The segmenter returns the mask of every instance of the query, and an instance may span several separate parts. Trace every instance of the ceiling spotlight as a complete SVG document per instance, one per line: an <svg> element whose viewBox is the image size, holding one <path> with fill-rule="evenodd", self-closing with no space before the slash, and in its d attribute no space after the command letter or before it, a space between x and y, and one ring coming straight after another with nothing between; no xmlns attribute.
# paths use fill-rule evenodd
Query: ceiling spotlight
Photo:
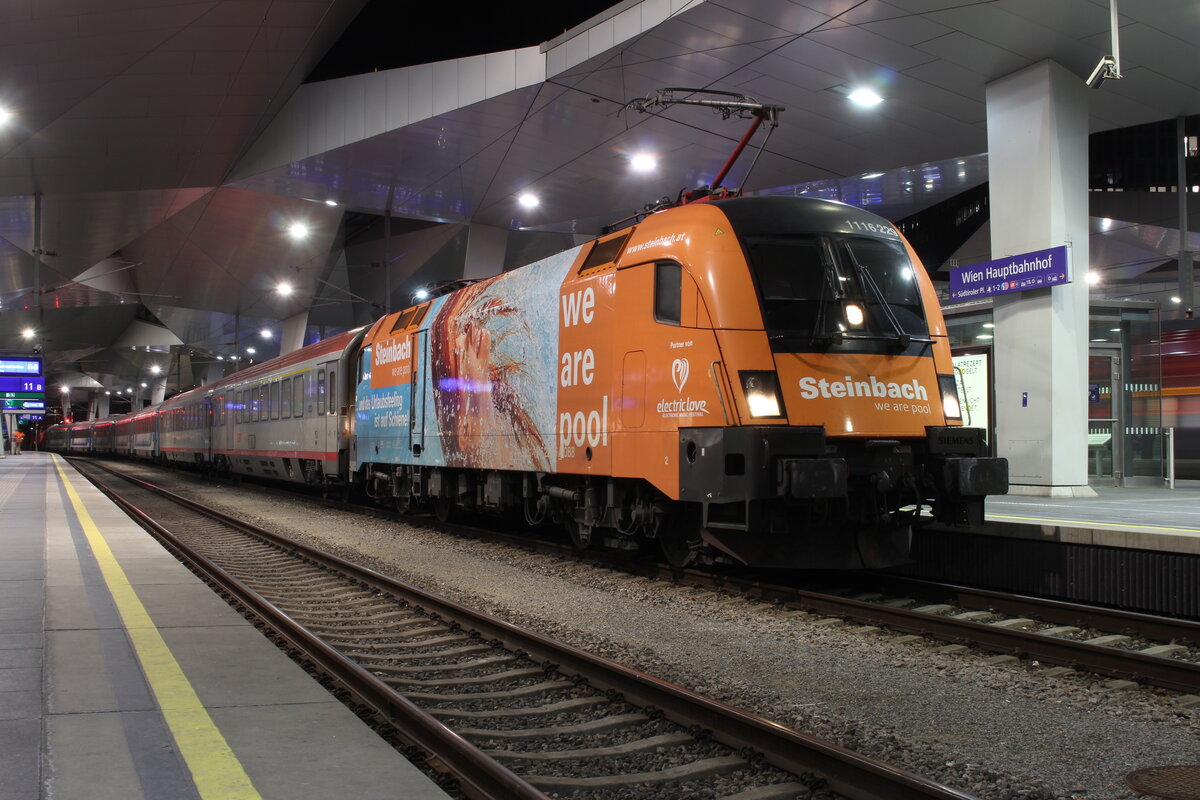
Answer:
<svg viewBox="0 0 1200 800"><path fill-rule="evenodd" d="M252 347L247 347L246 349L246 353L252 355L256 353L256 349Z"/></svg>
<svg viewBox="0 0 1200 800"><path fill-rule="evenodd" d="M332 199L328 199L324 201L327 206L334 207L338 206L338 202Z"/></svg>
<svg viewBox="0 0 1200 800"><path fill-rule="evenodd" d="M60 391L65 394L65 393L69 393L70 390L68 386L62 385L64 386L60 386Z"/></svg>
<svg viewBox="0 0 1200 800"><path fill-rule="evenodd" d="M1086 278L1088 284L1093 285L1098 285L1101 281L1101 273L1094 271L1088 271Z"/></svg>
<svg viewBox="0 0 1200 800"><path fill-rule="evenodd" d="M286 297L290 296L294 290L293 286L289 283L285 281L280 281L275 288L275 292L281 296Z"/></svg>
<svg viewBox="0 0 1200 800"><path fill-rule="evenodd" d="M107 396L111 396L111 391L105 391L105 395Z"/></svg>
<svg viewBox="0 0 1200 800"><path fill-rule="evenodd" d="M15 115L15 113L4 107L0 107L0 126L2 126L9 122Z"/></svg>
<svg viewBox="0 0 1200 800"><path fill-rule="evenodd" d="M145 382L141 382L140 384L141 388L147 388L148 384Z"/></svg>
<svg viewBox="0 0 1200 800"><path fill-rule="evenodd" d="M866 174L860 176L860 179L872 179L881 177L885 174L882 172L874 172Z"/></svg>
<svg viewBox="0 0 1200 800"><path fill-rule="evenodd" d="M859 106L870 107L877 105L883 101L883 97L871 89L867 88L859 88L847 95L848 99Z"/></svg>
<svg viewBox="0 0 1200 800"><path fill-rule="evenodd" d="M272 338L272 334L271 330L267 328L263 328L260 332L261 337L268 340Z"/></svg>
<svg viewBox="0 0 1200 800"><path fill-rule="evenodd" d="M1181 298L1177 296L1172 296L1171 298L1171 302L1176 304L1181 303Z"/></svg>
<svg viewBox="0 0 1200 800"><path fill-rule="evenodd" d="M293 240L300 241L306 239L308 236L310 231L307 224L300 222L295 222L290 225L288 229L288 234Z"/></svg>
<svg viewBox="0 0 1200 800"><path fill-rule="evenodd" d="M525 192L518 196L518 202L524 209L531 209L537 207L540 201L537 196L529 192Z"/></svg>
<svg viewBox="0 0 1200 800"><path fill-rule="evenodd" d="M633 156L630 160L630 168L635 172L644 173L652 171L657 167L657 159L652 155L645 153L640 153Z"/></svg>
<svg viewBox="0 0 1200 800"><path fill-rule="evenodd" d="M28 327L22 330L21 334L23 338L29 339L33 338L35 334L35 330Z"/></svg>
<svg viewBox="0 0 1200 800"><path fill-rule="evenodd" d="M156 364L152 364L149 369L152 375L157 375L161 373L161 366Z"/></svg>
<svg viewBox="0 0 1200 800"><path fill-rule="evenodd" d="M423 300L429 297L429 292L424 288L420 288L422 289L418 289L414 295L415 298L419 300Z"/></svg>
<svg viewBox="0 0 1200 800"><path fill-rule="evenodd" d="M224 356L220 355L217 355L216 358L218 361L222 361L224 360Z"/></svg>

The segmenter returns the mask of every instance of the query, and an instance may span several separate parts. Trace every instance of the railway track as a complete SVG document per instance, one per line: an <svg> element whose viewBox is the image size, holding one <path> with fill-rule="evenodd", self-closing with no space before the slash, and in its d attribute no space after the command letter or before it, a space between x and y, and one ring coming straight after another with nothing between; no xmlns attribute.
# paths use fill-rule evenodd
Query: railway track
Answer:
<svg viewBox="0 0 1200 800"><path fill-rule="evenodd" d="M538 552L585 560L597 566L678 586L690 586L731 597L774 604L787 611L799 612L941 641L954 648L975 648L1007 657L1027 659L1061 671L1081 671L1148 686L1164 688L1190 696L1200 696L1200 622L876 573L857 582L857 588L825 591L807 589L724 570L679 569L613 550L578 550L564 542L406 516L372 506L350 506L334 501L320 501L331 507L342 508L387 519L433 526L443 531L510 544ZM297 496L286 488L267 490Z"/></svg>
<svg viewBox="0 0 1200 800"><path fill-rule="evenodd" d="M338 683L337 693L456 777L468 797L509 798L636 796L640 798L700 796L745 800L803 797L970 799L967 794L762 719L591 654L560 643L231 518L136 479L86 461L77 467L190 565L274 631L299 658Z"/></svg>

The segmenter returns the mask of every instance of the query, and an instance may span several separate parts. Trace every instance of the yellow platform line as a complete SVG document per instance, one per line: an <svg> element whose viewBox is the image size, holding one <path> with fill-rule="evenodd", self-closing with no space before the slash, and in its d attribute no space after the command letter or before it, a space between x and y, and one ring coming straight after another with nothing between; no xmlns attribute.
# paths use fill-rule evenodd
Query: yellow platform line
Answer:
<svg viewBox="0 0 1200 800"><path fill-rule="evenodd" d="M166 723L191 773L199 795L205 800L261 800L248 775L206 710L145 608L79 496L64 473L59 455L53 461L105 580L147 679L158 701Z"/></svg>
<svg viewBox="0 0 1200 800"><path fill-rule="evenodd" d="M1103 523L1093 521L1071 520L987 514L985 520L1012 520L1050 524L1061 526L1067 525L1100 530L1122 531L1135 529L1141 531L1157 531L1173 533L1200 533L1194 528L1140 525L1129 523L1115 523L1116 527Z"/></svg>

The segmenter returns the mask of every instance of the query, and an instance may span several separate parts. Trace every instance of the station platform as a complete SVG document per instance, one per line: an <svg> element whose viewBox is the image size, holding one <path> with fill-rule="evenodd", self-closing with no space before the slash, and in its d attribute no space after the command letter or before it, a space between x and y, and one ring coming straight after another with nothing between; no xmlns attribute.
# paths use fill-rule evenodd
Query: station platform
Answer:
<svg viewBox="0 0 1200 800"><path fill-rule="evenodd" d="M1178 481L1175 488L1121 487L1092 487L1098 496L1090 498L1058 498L1011 495L988 497L985 504L986 526L974 531L986 535L1195 555L1200 555L1200 481Z"/></svg>
<svg viewBox="0 0 1200 800"><path fill-rule="evenodd" d="M448 796L297 666L90 484L55 455L30 452L0 459L0 740L0 795L7 800L128 800L132 798L388 798L444 798Z"/></svg>

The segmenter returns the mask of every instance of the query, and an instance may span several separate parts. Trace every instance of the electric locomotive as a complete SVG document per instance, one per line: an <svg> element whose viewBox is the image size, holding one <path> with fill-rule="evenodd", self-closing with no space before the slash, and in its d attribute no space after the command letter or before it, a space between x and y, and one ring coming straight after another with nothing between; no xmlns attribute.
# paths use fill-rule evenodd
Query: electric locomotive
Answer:
<svg viewBox="0 0 1200 800"><path fill-rule="evenodd" d="M676 565L722 556L752 565L848 568L885 566L907 560L912 526L923 521L980 522L985 495L1007 491L1007 462L986 456L981 430L962 428L948 341L935 292L916 255L889 221L852 206L803 197L733 197L669 208L595 241L385 317L368 329L358 356L350 458L353 479L371 495L408 509L428 501L443 519L458 509L523 512L527 522L557 521L580 548L596 543L629 548L655 539Z"/></svg>

